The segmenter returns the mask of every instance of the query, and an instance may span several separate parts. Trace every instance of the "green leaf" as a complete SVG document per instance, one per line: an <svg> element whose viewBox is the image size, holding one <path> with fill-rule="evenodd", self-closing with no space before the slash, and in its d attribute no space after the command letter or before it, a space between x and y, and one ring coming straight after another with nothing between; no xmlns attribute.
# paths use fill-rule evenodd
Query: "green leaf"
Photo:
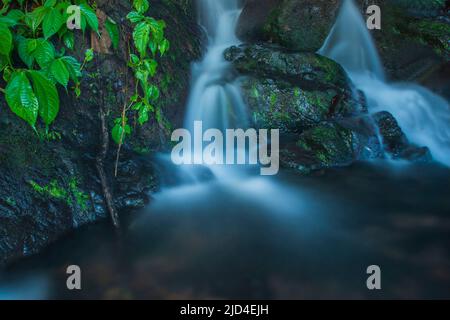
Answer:
<svg viewBox="0 0 450 320"><path fill-rule="evenodd" d="M157 68L158 64L156 60L152 59L147 59L144 61L144 65L149 74L153 77L156 73Z"/></svg>
<svg viewBox="0 0 450 320"><path fill-rule="evenodd" d="M150 36L150 32L151 30L149 24L148 24L144 21L138 24L135 28L133 32L133 37L136 49L137 49L141 56L142 57L146 55L147 46L149 42Z"/></svg>
<svg viewBox="0 0 450 320"><path fill-rule="evenodd" d="M34 128L36 122L39 108L38 100L34 93L30 83L26 75L23 71L14 72L5 90L6 100L11 110L18 116L27 122Z"/></svg>
<svg viewBox="0 0 450 320"><path fill-rule="evenodd" d="M81 68L81 64L73 57L69 56L65 56L60 58L65 64L67 69L69 73L70 78L75 82L78 82L78 80L81 76L82 75L80 70Z"/></svg>
<svg viewBox="0 0 450 320"><path fill-rule="evenodd" d="M64 23L64 20L62 15L59 10L55 8L50 8L49 11L45 16L43 20L43 29L44 37L47 39L51 37L53 35L58 32L58 31Z"/></svg>
<svg viewBox="0 0 450 320"><path fill-rule="evenodd" d="M146 13L149 8L149 4L147 0L134 0L133 2L133 6L136 10L137 12L142 14Z"/></svg>
<svg viewBox="0 0 450 320"><path fill-rule="evenodd" d="M11 27L16 25L17 23L17 21L13 19L8 17L0 16L0 24L2 24L8 27Z"/></svg>
<svg viewBox="0 0 450 320"><path fill-rule="evenodd" d="M57 90L54 84L47 78L39 72L35 71L29 71L33 84L33 88L37 98L39 105L39 114L42 119L46 125L50 125L55 119L59 111L59 98Z"/></svg>
<svg viewBox="0 0 450 320"><path fill-rule="evenodd" d="M144 16L137 12L133 11L127 15L127 19L131 21L129 22L136 23L137 23L143 20L144 18Z"/></svg>
<svg viewBox="0 0 450 320"><path fill-rule="evenodd" d="M92 30L93 30L98 33L98 20L94 10L88 5L86 4L80 4L80 11L82 20L85 19L85 20Z"/></svg>
<svg viewBox="0 0 450 320"><path fill-rule="evenodd" d="M160 94L159 88L154 85L150 85L148 88L146 93L148 98L153 101L155 101L159 98Z"/></svg>
<svg viewBox="0 0 450 320"><path fill-rule="evenodd" d="M42 6L38 7L32 11L32 12L27 15L28 23L33 31L34 32L36 31L39 26L42 22L45 16L48 12L49 8Z"/></svg>
<svg viewBox="0 0 450 320"><path fill-rule="evenodd" d="M85 50L85 61L88 62L92 61L94 57L94 53L92 48Z"/></svg>
<svg viewBox="0 0 450 320"><path fill-rule="evenodd" d="M53 45L48 41L44 39L40 38L35 40L34 39L36 47L33 53L33 55L36 60L38 64L41 68L45 68L50 62L54 60L55 56L55 50ZM32 43L29 43L29 47L30 45Z"/></svg>
<svg viewBox="0 0 450 320"><path fill-rule="evenodd" d="M166 39L164 39L159 46L159 50L162 57L166 52L167 52L170 46L170 44L168 40Z"/></svg>
<svg viewBox="0 0 450 320"><path fill-rule="evenodd" d="M51 74L58 83L59 83L66 88L67 88L68 83L70 75L65 62L61 58L55 60L51 63L50 70Z"/></svg>
<svg viewBox="0 0 450 320"><path fill-rule="evenodd" d="M56 0L46 0L44 3L44 7L48 7L48 8L52 7L56 4Z"/></svg>
<svg viewBox="0 0 450 320"><path fill-rule="evenodd" d="M0 24L0 54L7 56L10 52L12 48L12 35L9 29L6 25L2 24Z"/></svg>
<svg viewBox="0 0 450 320"><path fill-rule="evenodd" d="M23 11L16 9L12 9L14 10L9 11L7 15L8 18L13 20L17 23L25 18L25 13Z"/></svg>
<svg viewBox="0 0 450 320"><path fill-rule="evenodd" d="M63 42L66 47L71 50L75 49L74 48L74 33L70 31L64 33L63 38Z"/></svg>
<svg viewBox="0 0 450 320"><path fill-rule="evenodd" d="M119 40L119 29L115 21L108 17L105 23L105 26L108 33L112 42L114 50L118 48Z"/></svg>
<svg viewBox="0 0 450 320"><path fill-rule="evenodd" d="M140 125L142 125L149 121L149 110L145 107L144 107L140 109L138 113L138 121Z"/></svg>
<svg viewBox="0 0 450 320"><path fill-rule="evenodd" d="M118 144L122 144L125 139L127 135L131 134L131 127L126 123L128 119L125 119L125 125L123 125L122 120L123 119L119 118L115 120L115 125L112 130L112 137L114 141Z"/></svg>
<svg viewBox="0 0 450 320"><path fill-rule="evenodd" d="M29 46L29 42L32 41L21 36L17 38L18 44L17 49L18 47L18 52L19 56L24 63L29 67L27 68L31 68L34 60L33 52L35 48L33 50L32 46Z"/></svg>

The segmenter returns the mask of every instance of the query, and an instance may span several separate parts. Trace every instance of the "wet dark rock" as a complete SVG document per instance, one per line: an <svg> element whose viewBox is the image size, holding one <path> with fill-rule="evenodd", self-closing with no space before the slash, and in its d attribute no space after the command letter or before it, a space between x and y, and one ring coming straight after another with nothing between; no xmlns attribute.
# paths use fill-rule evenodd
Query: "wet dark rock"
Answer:
<svg viewBox="0 0 450 320"><path fill-rule="evenodd" d="M321 47L333 24L340 4L339 0L285 0L281 1L271 0L248 0L245 5L237 27L237 33L244 41L272 41L294 50L315 52Z"/></svg>
<svg viewBox="0 0 450 320"><path fill-rule="evenodd" d="M419 147L410 143L395 119L389 112L384 111L372 115L378 127L385 151L389 153L394 159L402 159L417 162L427 162L432 160L432 158L429 149L425 147Z"/></svg>
<svg viewBox="0 0 450 320"><path fill-rule="evenodd" d="M30 127L11 112L1 96L0 109L0 265L29 254L34 254L65 233L86 224L109 217L99 176L96 167L96 160L102 141L99 111L101 105L107 114L108 131L112 128L114 118L120 117L125 100L124 89L132 85L132 76L126 65L127 44L121 40L119 49L113 54L96 53L95 58L84 70L80 98L75 98L73 93L60 92L61 107L58 117L49 129L53 135L46 138L39 138ZM200 32L196 23L194 2L190 1L168 1L150 0L151 14L167 21L166 35L172 44L170 52L160 61L158 72L152 81L161 88L160 104L165 122L175 127L180 124L189 84L191 62L200 58ZM117 208L122 212L143 207L149 200L149 193L157 188L158 183L151 160L151 154L165 148L168 134L166 129L153 118L142 128L132 122L133 134L122 148L116 177L114 173L117 147L111 139L105 163L105 170ZM112 6L110 1L97 1L98 7L117 22L131 10L130 2L126 0L115 0ZM76 34L77 51L72 54L79 60L83 59L85 50L91 46L89 34ZM123 33L131 31L129 23L125 20L120 26ZM45 128L39 123L37 129L42 135ZM131 112L128 119L136 119Z"/></svg>
<svg viewBox="0 0 450 320"><path fill-rule="evenodd" d="M273 45L259 44L228 48L225 53L225 58L233 63L241 78L243 96L251 112L251 119L255 128L280 129L280 155L282 165L291 168L295 168L305 173L332 166L346 165L359 158L365 140L360 137L364 135L340 124L340 121L357 117L366 110L361 102L354 97L358 95L342 67L330 59L312 53L289 51ZM375 130L368 130L367 135L374 135Z"/></svg>
<svg viewBox="0 0 450 320"><path fill-rule="evenodd" d="M311 53L303 53L287 51L275 46L267 45L245 45L229 48L225 53L226 59L232 62L239 74L243 76L241 82L244 98L250 110L254 124L259 128L275 128L280 129L282 133L298 133L306 129L328 120L356 114L362 111L362 105L352 97L353 88L344 70L338 64L327 58Z"/></svg>
<svg viewBox="0 0 450 320"><path fill-rule="evenodd" d="M254 45L242 45L238 47L231 47L225 51L225 58L233 63L236 70L243 74L254 74L261 77L267 77L281 79L300 86L305 89L318 89L339 88L345 90L350 88L346 74L342 67L333 61L325 57L312 53L305 53L292 51L284 49L282 47L265 44L256 44Z"/></svg>

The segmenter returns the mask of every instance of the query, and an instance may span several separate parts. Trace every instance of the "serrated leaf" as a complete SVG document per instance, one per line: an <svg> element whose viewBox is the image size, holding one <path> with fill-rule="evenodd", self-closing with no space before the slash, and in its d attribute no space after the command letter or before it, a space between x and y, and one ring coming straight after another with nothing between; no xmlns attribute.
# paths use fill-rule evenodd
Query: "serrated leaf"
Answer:
<svg viewBox="0 0 450 320"><path fill-rule="evenodd" d="M149 2L146 0L134 0L133 2L133 6L136 10L137 12L142 14L146 13L149 8Z"/></svg>
<svg viewBox="0 0 450 320"><path fill-rule="evenodd" d="M39 26L42 22L45 16L48 12L49 8L42 6L35 8L31 13L27 14L28 23L33 31L34 32L36 31Z"/></svg>
<svg viewBox="0 0 450 320"><path fill-rule="evenodd" d="M127 15L127 19L131 21L129 22L136 23L137 23L143 20L144 18L144 16L137 12L133 11Z"/></svg>
<svg viewBox="0 0 450 320"><path fill-rule="evenodd" d="M168 40L166 39L164 39L159 46L160 55L162 56L169 50L170 44Z"/></svg>
<svg viewBox="0 0 450 320"><path fill-rule="evenodd" d="M70 78L75 82L78 82L78 80L81 76L82 75L80 70L81 66L81 64L73 57L69 56L65 56L60 58L65 64L67 69L69 73Z"/></svg>
<svg viewBox="0 0 450 320"><path fill-rule="evenodd" d="M46 125L50 125L55 119L59 111L59 98L57 90L54 84L47 78L42 74L36 71L30 71L29 74L33 83L33 88L39 104L39 115L42 119Z"/></svg>
<svg viewBox="0 0 450 320"><path fill-rule="evenodd" d="M2 24L0 24L0 54L7 56L10 52L12 48L12 35L9 29L6 25Z"/></svg>
<svg viewBox="0 0 450 320"><path fill-rule="evenodd" d="M98 19L95 12L89 5L85 4L80 4L80 8L81 16L82 20L85 19L85 23L87 22L91 29L98 33ZM84 31L83 24L83 20L82 23L82 28Z"/></svg>
<svg viewBox="0 0 450 320"><path fill-rule="evenodd" d="M75 49L74 48L74 36L73 32L69 31L65 33L64 32L63 38L63 42L66 47L71 50Z"/></svg>
<svg viewBox="0 0 450 320"><path fill-rule="evenodd" d="M41 68L46 68L44 67L50 63L50 62L54 60L55 56L55 50L53 45L48 41L44 39L36 39L36 43L35 41L36 47L34 51L33 50L33 55L36 60L36 61Z"/></svg>
<svg viewBox="0 0 450 320"><path fill-rule="evenodd" d="M43 29L44 37L47 39L51 37L53 35L58 32L58 31L64 23L64 20L62 15L59 10L55 8L51 8L47 14L45 16L43 20Z"/></svg>
<svg viewBox="0 0 450 320"><path fill-rule="evenodd" d="M53 78L59 83L66 88L68 83L70 74L64 61L64 60L60 59L56 59L51 63L50 67L50 71Z"/></svg>
<svg viewBox="0 0 450 320"><path fill-rule="evenodd" d="M118 48L119 40L119 29L117 25L111 18L107 18L106 23L105 21L105 26L108 33L112 42L113 48L116 49Z"/></svg>
<svg viewBox="0 0 450 320"><path fill-rule="evenodd" d="M36 122L39 108L39 104L36 96L34 93L30 83L24 72L20 71L12 74L11 78L5 90L6 100L11 110L18 116L34 127Z"/></svg>
<svg viewBox="0 0 450 320"><path fill-rule="evenodd" d="M29 44L30 40L23 37L18 37L17 39L18 43L17 47L19 56L24 63L29 67L27 68L31 68L34 60L33 52L35 48L31 51L32 47Z"/></svg>
<svg viewBox="0 0 450 320"><path fill-rule="evenodd" d="M150 37L150 26L144 21L138 24L135 28L133 32L133 38L135 45L136 49L137 49L141 56L145 56Z"/></svg>

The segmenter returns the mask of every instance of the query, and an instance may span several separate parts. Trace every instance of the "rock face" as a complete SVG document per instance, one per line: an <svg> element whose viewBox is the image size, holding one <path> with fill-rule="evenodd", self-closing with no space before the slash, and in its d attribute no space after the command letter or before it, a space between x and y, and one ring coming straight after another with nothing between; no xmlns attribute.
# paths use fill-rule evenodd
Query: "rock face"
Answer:
<svg viewBox="0 0 450 320"><path fill-rule="evenodd" d="M112 127L114 118L120 116L124 100L124 89L132 85L132 77L126 65L127 44L122 40L119 49L108 53L96 53L93 61L87 65L82 81L82 95L77 99L70 93L60 92L61 108L57 119L50 129L50 134L45 136L45 128L38 127L39 136L24 122L11 113L2 96L0 102L0 265L19 257L37 252L49 243L68 231L90 222L109 217L98 172L96 168L96 160L102 145L102 134L99 113L101 106L107 115L108 133ZM152 16L166 20L166 35L172 44L171 49L160 64L155 82L161 89L160 105L167 123L177 127L181 122L185 100L187 96L190 76L190 63L199 58L201 49L201 34L197 27L193 3L189 1L172 1L168 3L155 0L150 2ZM111 187L115 204L120 213L142 207L148 202L149 192L157 187L157 181L151 160L151 153L165 148L168 132L152 119L143 127L136 126L132 136L122 148L116 177L114 168L117 146L110 141L104 168ZM130 28L124 18L130 10L130 2L126 0L116 0L113 7L109 1L98 0L98 7L116 21L121 21L122 34L129 34ZM84 55L84 51L91 46L89 34L84 36L80 33L76 35L77 50L74 54L80 61Z"/></svg>
<svg viewBox="0 0 450 320"><path fill-rule="evenodd" d="M345 72L339 65L327 58L311 53L292 52L270 45L245 45L229 48L225 53L226 60L232 61L239 74L244 76L241 81L243 94L252 116L253 123L257 128L280 129L281 159L284 165L306 171L332 166L349 164L357 157L357 137L351 131L340 124L340 120L356 116L364 110L363 105L352 96L353 89Z"/></svg>
<svg viewBox="0 0 450 320"><path fill-rule="evenodd" d="M430 159L428 149L410 145L394 118L387 111L370 117L367 111L364 99L355 89L342 67L333 61L313 53L291 51L269 44L257 44L229 48L225 53L225 58L233 63L240 78L243 96L251 114L253 125L257 128L280 129L280 159L283 166L296 169L304 173L329 167L347 165L359 159L384 157L384 151L391 157L419 161L426 161ZM383 144L381 146L379 135Z"/></svg>
<svg viewBox="0 0 450 320"><path fill-rule="evenodd" d="M430 78L449 61L449 47L450 21L444 0L392 0L388 1L376 0L355 0L356 4L360 6L362 15L366 17L366 10L369 5L375 4L381 6L382 12L382 30L373 30L372 32L389 77L396 80L420 81L438 93L443 94L445 90L432 86ZM342 0L246 0L237 28L237 35L245 42L256 43L261 41L275 43L292 50L316 52L322 45L333 25Z"/></svg>
<svg viewBox="0 0 450 320"><path fill-rule="evenodd" d="M277 43L294 50L305 51L317 51L322 45L334 22L339 5L339 0L251 0L246 2L238 24L237 31L238 36L247 41L264 40L270 40Z"/></svg>

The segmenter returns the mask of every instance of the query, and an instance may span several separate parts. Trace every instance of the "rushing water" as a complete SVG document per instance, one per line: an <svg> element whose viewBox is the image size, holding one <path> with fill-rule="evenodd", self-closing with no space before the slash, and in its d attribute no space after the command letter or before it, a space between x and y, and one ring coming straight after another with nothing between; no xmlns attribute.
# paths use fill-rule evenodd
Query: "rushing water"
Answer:
<svg viewBox="0 0 450 320"><path fill-rule="evenodd" d="M362 18L359 10L352 0L345 0L342 6L336 22L319 53L338 62L346 69L357 88L363 91L367 98L370 112L388 111L395 117L400 126L412 143L429 148L435 160L436 160L450 167L450 105L445 99L416 84L392 84L385 81L384 73L381 62L370 34Z"/></svg>
<svg viewBox="0 0 450 320"><path fill-rule="evenodd" d="M216 181L183 188L174 188L158 195L151 209L151 215L146 209L137 220L134 213L131 221L123 221L127 228L119 239L108 223L86 227L52 245L38 256L23 260L9 267L7 275L0 277L0 298L137 298L173 299L190 298L253 299L350 298L450 298L450 216L450 170L436 165L412 165L397 167L379 164L356 164L346 168L330 169L322 175L307 177L297 176L295 172L284 172L278 179L284 182L285 189L275 189L263 180L246 180L234 191ZM366 267L373 264L380 265L382 272L382 292L372 292L366 289ZM72 264L80 265L82 272L82 291L67 291L65 267ZM284 191L302 202L287 212L275 205L267 206ZM265 195L266 201L261 203L260 198L248 199L249 190Z"/></svg>
<svg viewBox="0 0 450 320"><path fill-rule="evenodd" d="M245 128L247 124L246 108L241 96L239 86L230 80L231 64L225 60L223 54L224 50L231 46L239 43L234 31L240 13L239 0L198 0L200 24L204 29L208 37L207 49L203 60L193 67L193 83L190 94L185 122L185 128L192 129L194 121L202 121L204 130L211 128L223 130L231 128Z"/></svg>

